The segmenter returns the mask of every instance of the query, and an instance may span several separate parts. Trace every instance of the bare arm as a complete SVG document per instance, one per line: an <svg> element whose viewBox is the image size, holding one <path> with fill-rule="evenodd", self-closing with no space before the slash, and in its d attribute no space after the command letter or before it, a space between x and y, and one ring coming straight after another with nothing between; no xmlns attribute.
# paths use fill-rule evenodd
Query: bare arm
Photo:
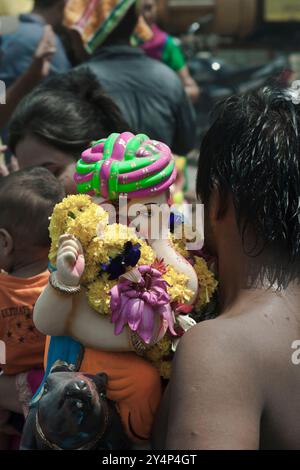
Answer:
<svg viewBox="0 0 300 470"><path fill-rule="evenodd" d="M182 82L185 89L186 93L189 97L193 103L197 102L201 92L195 80L193 79L187 66L186 66L177 72Z"/></svg>
<svg viewBox="0 0 300 470"><path fill-rule="evenodd" d="M21 99L33 90L33 88L39 84L49 73L51 59L56 50L55 41L55 35L50 25L45 26L44 34L38 46L30 66L16 81L7 91L6 104L1 106L0 123L0 128L6 126L14 111Z"/></svg>
<svg viewBox="0 0 300 470"><path fill-rule="evenodd" d="M247 353L247 346L240 340L232 341L232 335L215 326L217 320L204 323L195 327L183 337L176 355L170 387L170 399L168 405L168 424L166 434L166 449L184 450L189 449L198 450L227 449L259 449L259 430L262 405L262 398L259 393L260 389L258 382L256 369L253 365L253 355Z"/></svg>
<svg viewBox="0 0 300 470"><path fill-rule="evenodd" d="M36 67L34 62L25 73L7 90L6 103L1 106L0 123L0 128L5 127L8 123L14 111L21 99L29 93L41 80L40 76L36 74Z"/></svg>

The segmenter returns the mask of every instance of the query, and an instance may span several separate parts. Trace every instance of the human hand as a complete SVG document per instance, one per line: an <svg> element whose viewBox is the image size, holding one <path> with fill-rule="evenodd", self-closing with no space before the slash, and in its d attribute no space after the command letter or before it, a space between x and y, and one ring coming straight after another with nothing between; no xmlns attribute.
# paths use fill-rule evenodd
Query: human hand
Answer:
<svg viewBox="0 0 300 470"><path fill-rule="evenodd" d="M57 258L57 273L56 273L58 281L67 286L76 287L80 285L80 280L84 271L85 265L85 261L82 247L79 241L72 235L67 234L61 236L59 242L59 246Z"/></svg>
<svg viewBox="0 0 300 470"><path fill-rule="evenodd" d="M6 164L5 159L5 152L7 149L7 147L3 145L0 145L0 176L7 176L9 173L9 171Z"/></svg>
<svg viewBox="0 0 300 470"><path fill-rule="evenodd" d="M4 152L7 150L7 146L1 145L0 146L0 177L5 177L9 175L11 173L19 170L19 166L18 161L13 155L11 158L10 165L6 165Z"/></svg>
<svg viewBox="0 0 300 470"><path fill-rule="evenodd" d="M39 73L42 78L48 76L50 69L51 64L51 60L53 56L56 52L56 39L54 31L50 25L45 25L43 36L35 52L32 64L34 71Z"/></svg>

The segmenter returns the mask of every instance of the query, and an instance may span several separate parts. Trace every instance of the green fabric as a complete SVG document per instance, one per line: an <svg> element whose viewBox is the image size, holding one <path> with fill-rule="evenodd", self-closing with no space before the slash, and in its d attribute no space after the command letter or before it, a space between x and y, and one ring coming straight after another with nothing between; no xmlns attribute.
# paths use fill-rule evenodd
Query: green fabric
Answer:
<svg viewBox="0 0 300 470"><path fill-rule="evenodd" d="M93 53L106 39L113 30L117 27L124 17L131 6L136 3L136 0L119 0L115 7L111 10L110 14L107 18L99 27L92 38L89 41L86 47L89 53Z"/></svg>
<svg viewBox="0 0 300 470"><path fill-rule="evenodd" d="M162 58L164 63L177 72L184 68L186 64L182 51L178 43L178 40L170 36L169 35L164 49L163 56Z"/></svg>

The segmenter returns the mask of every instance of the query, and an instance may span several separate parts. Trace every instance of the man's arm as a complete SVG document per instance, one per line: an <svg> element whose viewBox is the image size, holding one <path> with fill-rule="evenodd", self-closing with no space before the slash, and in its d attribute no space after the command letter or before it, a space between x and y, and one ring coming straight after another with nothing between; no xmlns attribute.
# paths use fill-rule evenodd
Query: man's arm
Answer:
<svg viewBox="0 0 300 470"><path fill-rule="evenodd" d="M166 449L175 450L191 449L195 450L228 449L259 449L260 421L263 400L259 393L260 389L255 361L251 352L242 338L233 339L235 334L223 328L226 321L215 320L201 324L195 327L183 337L176 354L170 386L170 393L166 439Z"/></svg>
<svg viewBox="0 0 300 470"><path fill-rule="evenodd" d="M50 71L51 60L56 51L55 35L50 25L46 25L44 29L44 34L36 50L31 63L22 75L13 83L9 87L7 91L6 104L1 106L0 123L0 129L7 125L15 109L22 98L32 91L34 87L38 85L45 77L47 77ZM0 74L0 78L6 83L10 84L12 77L9 76L9 72L5 75L5 67ZM11 52L10 54L6 54L3 60L9 63L16 54Z"/></svg>
<svg viewBox="0 0 300 470"><path fill-rule="evenodd" d="M189 152L194 149L195 144L196 130L196 124L195 113L191 103L189 99L186 94L185 90L182 87L181 97L178 106L176 114L176 130L174 136L174 141L172 144L172 151L179 155L185 155Z"/></svg>
<svg viewBox="0 0 300 470"><path fill-rule="evenodd" d="M200 90L195 80L191 77L190 72L185 59L178 40L175 38L169 36L166 46L164 54L165 61L179 76L181 80L187 95L191 100L194 104L198 99L200 94Z"/></svg>
<svg viewBox="0 0 300 470"><path fill-rule="evenodd" d="M190 74L188 67L185 65L183 68L178 71L178 74L181 79L183 85L185 89L185 91L187 95L193 103L196 103L200 95L200 89L195 81Z"/></svg>

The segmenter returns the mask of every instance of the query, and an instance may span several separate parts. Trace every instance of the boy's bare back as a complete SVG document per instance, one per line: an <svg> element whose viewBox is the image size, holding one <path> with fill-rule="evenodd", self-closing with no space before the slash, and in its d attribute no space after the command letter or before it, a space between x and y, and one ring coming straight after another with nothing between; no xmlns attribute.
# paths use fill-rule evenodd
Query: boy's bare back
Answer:
<svg viewBox="0 0 300 470"><path fill-rule="evenodd" d="M182 340L176 358L173 375L168 394L165 399L161 415L165 416L165 422L159 422L157 426L169 430L163 436L156 434L156 447L171 449L257 449L261 448L292 449L300 448L300 365L293 364L292 356L295 351L292 347L293 342L300 338L300 289L279 294L272 291L246 291L235 304L217 319L200 324L189 332Z"/></svg>

